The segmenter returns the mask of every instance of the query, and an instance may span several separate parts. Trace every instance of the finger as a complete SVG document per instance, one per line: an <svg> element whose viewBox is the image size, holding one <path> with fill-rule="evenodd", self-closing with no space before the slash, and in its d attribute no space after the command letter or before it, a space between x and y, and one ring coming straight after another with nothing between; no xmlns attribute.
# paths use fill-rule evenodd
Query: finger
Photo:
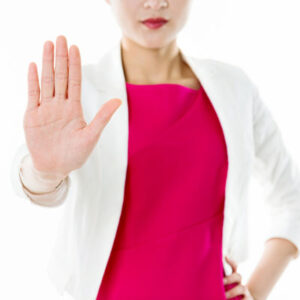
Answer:
<svg viewBox="0 0 300 300"><path fill-rule="evenodd" d="M246 287L244 285L240 284L238 285L237 285L233 288L225 292L226 298L226 299L230 299L230 298L242 295L245 295L246 291Z"/></svg>
<svg viewBox="0 0 300 300"><path fill-rule="evenodd" d="M70 47L69 54L69 71L68 92L68 99L76 101L80 101L81 95L81 61L80 53L78 48L75 44Z"/></svg>
<svg viewBox="0 0 300 300"><path fill-rule="evenodd" d="M44 45L43 54L42 72L41 81L41 103L49 101L51 101L53 97L54 93L54 78L53 80L54 74L53 68L54 52L54 44L50 41L46 41Z"/></svg>
<svg viewBox="0 0 300 300"><path fill-rule="evenodd" d="M29 64L28 73L28 97L27 110L31 110L37 108L39 105L40 92L39 81L38 76L37 67L35 63L31 63Z"/></svg>
<svg viewBox="0 0 300 300"><path fill-rule="evenodd" d="M241 276L239 273L235 272L236 273L233 273L229 275L224 278L224 283L226 284L230 284L236 282L240 283L242 281L242 277Z"/></svg>
<svg viewBox="0 0 300 300"><path fill-rule="evenodd" d="M237 270L237 264L231 259L229 259L226 255L225 257L226 261L231 265L233 273L234 272L238 271Z"/></svg>
<svg viewBox="0 0 300 300"><path fill-rule="evenodd" d="M91 122L85 129L86 136L90 136L89 137L88 139L93 141L94 140L98 138L101 133L103 129L110 119L115 111L120 106L122 102L120 99L116 98L116 99L111 100L103 104L92 121Z"/></svg>
<svg viewBox="0 0 300 300"><path fill-rule="evenodd" d="M66 38L62 35L59 35L56 40L55 71L55 83L54 94L56 99L66 99L67 86L68 82L68 51L67 42Z"/></svg>

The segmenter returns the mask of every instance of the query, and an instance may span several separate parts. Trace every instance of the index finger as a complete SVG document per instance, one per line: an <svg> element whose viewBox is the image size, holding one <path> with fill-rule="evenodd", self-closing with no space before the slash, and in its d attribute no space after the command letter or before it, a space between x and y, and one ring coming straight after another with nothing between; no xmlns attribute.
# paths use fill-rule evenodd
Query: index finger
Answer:
<svg viewBox="0 0 300 300"><path fill-rule="evenodd" d="M230 259L226 256L225 257L225 258L227 261L231 266L232 267L232 271L235 272L237 271L237 265L234 261Z"/></svg>

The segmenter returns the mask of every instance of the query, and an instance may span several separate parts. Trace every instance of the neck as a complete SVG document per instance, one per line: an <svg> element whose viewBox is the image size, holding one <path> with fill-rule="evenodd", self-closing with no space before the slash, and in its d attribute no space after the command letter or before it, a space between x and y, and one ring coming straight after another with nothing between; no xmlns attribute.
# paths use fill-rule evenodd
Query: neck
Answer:
<svg viewBox="0 0 300 300"><path fill-rule="evenodd" d="M123 37L121 41L121 46L122 60L126 82L141 84L153 84L157 83L177 81L184 77L184 63L182 59L180 51L176 44L175 40L166 46L159 48L146 48L125 37Z"/></svg>

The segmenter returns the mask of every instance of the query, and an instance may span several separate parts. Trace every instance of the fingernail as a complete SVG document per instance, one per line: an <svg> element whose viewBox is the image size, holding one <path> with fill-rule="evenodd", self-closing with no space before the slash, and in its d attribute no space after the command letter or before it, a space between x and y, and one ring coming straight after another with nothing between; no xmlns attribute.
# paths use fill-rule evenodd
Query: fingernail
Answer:
<svg viewBox="0 0 300 300"><path fill-rule="evenodd" d="M225 283L227 283L227 278L223 278L223 283L227 284Z"/></svg>

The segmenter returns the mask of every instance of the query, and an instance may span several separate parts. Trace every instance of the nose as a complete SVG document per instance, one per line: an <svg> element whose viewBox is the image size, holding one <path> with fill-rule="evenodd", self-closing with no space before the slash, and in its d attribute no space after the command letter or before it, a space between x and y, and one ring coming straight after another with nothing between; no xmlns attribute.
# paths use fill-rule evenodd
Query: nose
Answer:
<svg viewBox="0 0 300 300"><path fill-rule="evenodd" d="M160 9L162 7L167 7L168 5L168 3L164 0L146 0L144 4L144 8L149 8L149 7L153 9Z"/></svg>

